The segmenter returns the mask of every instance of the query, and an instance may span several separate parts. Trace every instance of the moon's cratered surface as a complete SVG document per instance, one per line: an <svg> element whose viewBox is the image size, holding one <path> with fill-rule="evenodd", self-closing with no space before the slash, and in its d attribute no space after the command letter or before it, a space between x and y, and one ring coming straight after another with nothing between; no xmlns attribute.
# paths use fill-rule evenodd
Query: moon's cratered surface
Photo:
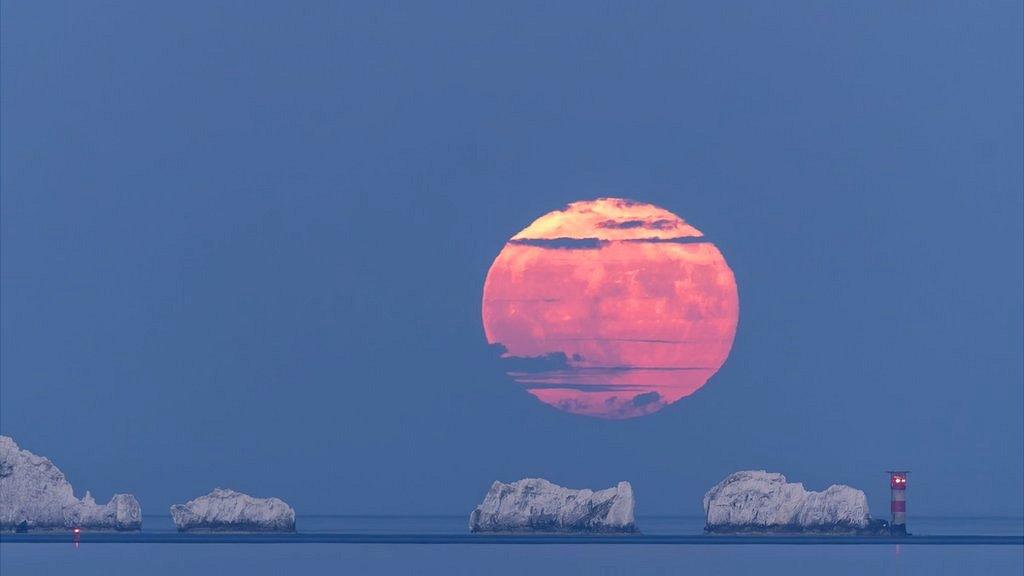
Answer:
<svg viewBox="0 0 1024 576"><path fill-rule="evenodd" d="M490 268L484 284L482 315L486 338L498 350L511 378L542 402L571 413L615 419L648 415L697 391L724 364L733 343L738 319L738 295L734 275L717 247L698 230L674 214L654 205L614 198L576 202L540 217L508 241Z"/></svg>

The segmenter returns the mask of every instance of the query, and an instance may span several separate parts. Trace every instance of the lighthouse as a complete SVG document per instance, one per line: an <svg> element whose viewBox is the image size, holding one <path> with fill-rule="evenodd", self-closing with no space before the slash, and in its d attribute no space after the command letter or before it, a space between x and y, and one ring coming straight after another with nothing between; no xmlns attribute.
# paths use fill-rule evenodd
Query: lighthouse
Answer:
<svg viewBox="0 0 1024 576"><path fill-rule="evenodd" d="M907 476L910 472L903 470L891 470L887 471L890 476L891 500L891 518L890 531L892 534L903 535L907 535L906 524L906 498Z"/></svg>

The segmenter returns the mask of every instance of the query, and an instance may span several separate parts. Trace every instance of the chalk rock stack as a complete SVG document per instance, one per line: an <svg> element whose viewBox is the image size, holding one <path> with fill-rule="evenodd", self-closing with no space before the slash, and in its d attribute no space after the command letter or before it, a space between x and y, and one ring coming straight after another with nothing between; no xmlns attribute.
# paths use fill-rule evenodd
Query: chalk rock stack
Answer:
<svg viewBox="0 0 1024 576"><path fill-rule="evenodd" d="M182 532L191 531L271 532L295 532L295 512L288 504L277 498L256 498L232 490L217 488L207 495L196 498L183 505L173 505L170 510L177 530Z"/></svg>
<svg viewBox="0 0 1024 576"><path fill-rule="evenodd" d="M737 471L723 480L705 494L703 504L706 515L706 532L803 532L856 533L873 530L879 522L871 520L864 492L845 485L834 485L821 492L806 491L801 483L789 483L782 474L759 471Z"/></svg>
<svg viewBox="0 0 1024 576"><path fill-rule="evenodd" d="M494 481L483 502L470 514L469 524L471 532L564 532L597 533L633 532L637 530L634 517L634 499L631 485L627 482L619 482L616 487L595 491L587 489L577 490L561 487L543 479L523 479L510 484Z"/></svg>
<svg viewBox="0 0 1024 576"><path fill-rule="evenodd" d="M49 459L21 449L11 437L0 436L0 530L67 530L74 529L131 531L140 529L142 521L141 509L135 497L129 494L115 494L110 502L104 505L97 504L89 492L80 500L74 496L73 488L64 475Z"/></svg>

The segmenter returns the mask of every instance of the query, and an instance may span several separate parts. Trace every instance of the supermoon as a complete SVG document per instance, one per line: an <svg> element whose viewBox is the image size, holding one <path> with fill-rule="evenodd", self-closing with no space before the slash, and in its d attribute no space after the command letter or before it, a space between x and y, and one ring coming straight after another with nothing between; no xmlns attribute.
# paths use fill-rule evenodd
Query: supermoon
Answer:
<svg viewBox="0 0 1024 576"><path fill-rule="evenodd" d="M541 402L570 413L609 419L629 418L651 414L697 391L716 373L728 357L735 335L739 311L736 281L720 250L697 229L673 213L653 205L614 198L580 201L540 217L508 241L490 268L484 284L482 315L487 341L497 350L510 377Z"/></svg>

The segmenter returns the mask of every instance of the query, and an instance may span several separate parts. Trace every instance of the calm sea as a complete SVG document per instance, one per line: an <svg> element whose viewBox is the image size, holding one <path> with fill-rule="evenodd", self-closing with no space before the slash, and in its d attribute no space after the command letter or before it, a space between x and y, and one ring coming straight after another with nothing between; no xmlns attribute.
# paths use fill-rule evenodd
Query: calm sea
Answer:
<svg viewBox="0 0 1024 576"><path fill-rule="evenodd" d="M849 574L1024 574L1024 546L952 545L710 545L696 544L676 545L552 544L548 545L458 544L319 544L315 543L247 544L112 544L84 543L77 548L69 542L53 544L0 543L0 572L4 576L27 574L105 575L110 574L310 574L326 572L360 574L647 574L827 574L834 576ZM384 535L391 534L445 535L467 533L466 516L300 516L297 522L299 533ZM1024 534L1024 518L965 518L915 517L910 529L918 535L965 535L1018 536ZM646 536L701 534L703 517L640 517L637 522ZM169 517L145 517L145 534L174 533Z"/></svg>

